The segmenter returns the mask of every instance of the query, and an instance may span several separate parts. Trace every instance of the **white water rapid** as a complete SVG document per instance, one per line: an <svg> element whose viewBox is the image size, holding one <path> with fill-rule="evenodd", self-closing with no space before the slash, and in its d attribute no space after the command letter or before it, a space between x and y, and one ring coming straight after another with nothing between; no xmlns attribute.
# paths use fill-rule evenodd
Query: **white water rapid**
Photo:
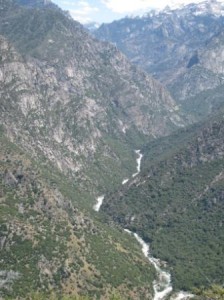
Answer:
<svg viewBox="0 0 224 300"><path fill-rule="evenodd" d="M182 291L178 293L174 296L172 296L170 300L184 300L193 298L195 295L185 292Z"/></svg>
<svg viewBox="0 0 224 300"><path fill-rule="evenodd" d="M122 181L122 185L126 184L129 180L130 179L125 179Z"/></svg>
<svg viewBox="0 0 224 300"><path fill-rule="evenodd" d="M160 260L156 259L150 255L149 249L149 245L145 243L141 237L136 233L132 233L132 232L126 229L125 230L128 234L133 234L136 239L142 247L142 251L144 255L155 268L157 273L158 278L153 283L154 295L153 300L161 300L166 299L166 298L172 291L171 279L171 275L167 272L161 269L160 266L161 263Z"/></svg>
<svg viewBox="0 0 224 300"><path fill-rule="evenodd" d="M137 166L137 173L133 174L132 177L133 177L137 176L140 172L141 166L141 161L143 157L143 154L141 154L140 150L135 150L135 152L138 156L137 160L136 158ZM99 212L104 200L105 195L103 195L99 197L95 200L97 201L95 205L94 204L93 209L97 212ZM128 178L122 181L122 185L126 184L129 180Z"/></svg>
<svg viewBox="0 0 224 300"><path fill-rule="evenodd" d="M141 154L140 150L135 150L135 152L138 156L137 161L136 159L137 165L137 172L132 175L132 177L136 177L140 172L141 167L141 163L143 156L143 154Z"/></svg>
<svg viewBox="0 0 224 300"><path fill-rule="evenodd" d="M137 172L133 174L132 173L132 177L136 177L140 172L141 168L141 163L143 156L143 154L139 151L141 150L135 150L135 152L138 156L136 160L137 164ZM122 185L126 184L129 180L129 178L127 178L122 181Z"/></svg>
<svg viewBox="0 0 224 300"><path fill-rule="evenodd" d="M171 293L173 289L172 286L171 278L171 274L166 271L161 269L161 267L162 261L151 256L149 249L149 245L146 243L144 241L137 233L134 233L127 229L123 229L129 234L133 234L136 239L142 247L142 251L144 255L155 268L157 273L157 278L153 283L154 295L153 300L166 300L167 298ZM181 291L172 296L168 299L175 300L186 300L191 298L195 295L185 292ZM141 163L143 156L143 154L141 154L140 150L135 150L135 153L139 156L136 160L137 164L137 173L132 174L132 177L136 177L140 172L141 168ZM97 202L94 206L93 209L98 212L100 212L99 211L104 199L104 196L101 196L97 198ZM130 179L124 179L122 182L123 185L127 183Z"/></svg>
<svg viewBox="0 0 224 300"><path fill-rule="evenodd" d="M103 195L101 196L96 199L97 201L97 202L93 207L93 209L97 212L99 212L101 205L102 207L103 201L105 196Z"/></svg>
<svg viewBox="0 0 224 300"><path fill-rule="evenodd" d="M128 233L133 234L136 239L142 247L142 251L144 255L155 268L157 273L157 279L153 282L153 286L154 294L153 300L165 300L171 293L173 289L172 287L171 278L171 274L166 271L162 270L160 266L163 262L158 259L157 259L150 255L149 246L137 233L134 233L127 229L123 229ZM186 292L181 291L172 296L168 299L177 300L186 300L191 298L195 296L194 295Z"/></svg>

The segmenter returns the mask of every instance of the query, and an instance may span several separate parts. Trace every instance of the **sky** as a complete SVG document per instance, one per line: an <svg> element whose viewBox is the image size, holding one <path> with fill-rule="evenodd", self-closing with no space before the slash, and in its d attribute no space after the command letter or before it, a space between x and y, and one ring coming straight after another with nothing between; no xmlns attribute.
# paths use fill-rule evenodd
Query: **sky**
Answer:
<svg viewBox="0 0 224 300"><path fill-rule="evenodd" d="M193 2L200 2L203 0L51 0L63 9L69 11L72 17L76 20L84 24L89 22L106 23L112 22L113 20L120 19L128 15L130 16L141 15L153 9L160 9L164 8L168 5L174 5L180 3L187 4Z"/></svg>

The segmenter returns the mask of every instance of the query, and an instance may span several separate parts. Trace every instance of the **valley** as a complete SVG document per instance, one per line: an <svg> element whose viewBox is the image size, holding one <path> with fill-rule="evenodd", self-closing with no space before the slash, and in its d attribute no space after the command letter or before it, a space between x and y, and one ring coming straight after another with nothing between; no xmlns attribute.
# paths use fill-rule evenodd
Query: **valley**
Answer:
<svg viewBox="0 0 224 300"><path fill-rule="evenodd" d="M125 228L137 233L150 243L152 254L172 265L171 274L175 290L179 289L188 290L193 286L200 286L215 277L222 283L223 270L220 269L223 244L222 215L223 207L222 194L223 178L222 173L223 133L222 135L223 114L198 128L192 128L188 140L181 132L162 141L156 141L154 147L151 143L144 150L142 166L142 173L109 198L106 197L101 209ZM202 259L197 249L204 253L204 257L210 257L209 261ZM186 140L177 149L175 145L180 142L183 136ZM169 148L167 152L163 152L166 146L173 144L173 149ZM151 161L151 155L155 152L158 156ZM209 246L206 242L209 235Z"/></svg>
<svg viewBox="0 0 224 300"><path fill-rule="evenodd" d="M79 300L223 300L224 248L224 88L224 67L223 44L224 6L219 0L204 1L148 13L137 17L126 17L108 24L84 26L73 19L71 15L49 0L0 0L0 299L7 300Z"/></svg>
<svg viewBox="0 0 224 300"><path fill-rule="evenodd" d="M127 229L124 229L124 231L131 235L133 235L141 246L142 247L142 251L144 255L154 267L156 271L157 275L157 279L155 279L153 283L153 287L154 293L153 300L162 300L167 299L168 295L173 300L185 300L193 298L195 296L191 293L183 292L182 291L178 292L171 296L172 291L173 289L171 281L171 276L169 272L162 270L161 266L165 267L166 263L159 260L150 255L149 245L143 241L141 237L136 233L134 233ZM141 154L141 150L135 150L135 153L139 156L136 160L137 166L137 173L132 174L133 178L137 176L140 172L141 168L141 161L143 157L143 154ZM92 208L96 211L99 212L104 200L105 196L97 197L97 204ZM129 179L126 179L125 182L123 180L122 184L128 183Z"/></svg>
<svg viewBox="0 0 224 300"><path fill-rule="evenodd" d="M199 1L202 3L192 3L182 6L172 7L168 7L160 11L152 11L140 17L127 17L108 24L103 24L92 33L98 38L104 41L110 41L120 49L133 63L146 71L163 84L169 91L179 107L191 122L197 122L211 114L217 112L222 105L222 98L219 91L223 86L223 57L222 55L223 43L224 6L222 1Z"/></svg>

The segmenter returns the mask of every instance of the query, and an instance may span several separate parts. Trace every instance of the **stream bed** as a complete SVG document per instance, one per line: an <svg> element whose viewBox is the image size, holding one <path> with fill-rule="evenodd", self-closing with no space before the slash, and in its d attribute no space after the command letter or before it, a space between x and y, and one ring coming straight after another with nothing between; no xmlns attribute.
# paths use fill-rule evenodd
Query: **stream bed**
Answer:
<svg viewBox="0 0 224 300"><path fill-rule="evenodd" d="M157 277L153 283L153 287L154 293L153 300L164 300L168 299L173 300L184 300L191 299L195 295L185 292L181 291L173 295L171 294L173 290L172 284L171 275L168 271L163 269L162 266L167 264L158 259L153 257L150 253L149 245L136 233L132 232L128 229L124 229L127 233L134 236L142 248L142 252L144 255L154 267L157 273ZM141 168L141 163L143 156L140 150L135 150L135 152L138 156L136 160L137 166L137 172L132 175L132 178L137 176L140 172ZM105 196L101 196L96 199L97 201L93 208L95 211L99 212ZM122 185L126 184L130 180L127 178L122 181Z"/></svg>

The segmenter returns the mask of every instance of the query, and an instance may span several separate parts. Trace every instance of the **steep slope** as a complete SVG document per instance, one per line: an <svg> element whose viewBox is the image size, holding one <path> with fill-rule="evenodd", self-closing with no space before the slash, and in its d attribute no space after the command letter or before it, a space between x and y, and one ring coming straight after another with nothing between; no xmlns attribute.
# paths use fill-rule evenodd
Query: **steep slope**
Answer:
<svg viewBox="0 0 224 300"><path fill-rule="evenodd" d="M131 173L134 169L134 155L133 148L142 143L146 138L165 135L176 128L185 124L174 101L161 85L129 63L123 55L114 47L106 43L99 42L90 37L79 24L67 17L58 10L48 9L34 9L18 6L13 2L0 0L2 7L1 12L0 33L7 37L0 40L1 54L1 98L2 104L0 114L1 123L5 126L8 136L30 150L36 155L43 155L52 161L61 170L66 174L78 178L85 187L95 193L97 189L101 191L119 182L123 176ZM121 170L120 176L115 176L117 170Z"/></svg>
<svg viewBox="0 0 224 300"><path fill-rule="evenodd" d="M160 12L152 12L145 16L137 18L127 18L108 24L104 24L94 33L98 38L112 42L135 63L158 79L167 86L176 101L185 109L185 105L191 100L190 113L193 113L194 119L198 119L200 115L205 116L209 114L213 108L213 101L209 102L209 108L199 111L198 115L194 113L195 108L198 108L198 95L203 107L203 98L199 97L201 92L214 90L221 85L223 85L223 59L222 50L223 41L222 34L224 22L223 14L224 10L223 3L218 1L205 1L198 4L190 4L178 9L166 9ZM216 102L220 103L218 99Z"/></svg>
<svg viewBox="0 0 224 300"><path fill-rule="evenodd" d="M200 289L197 291L197 295L196 299L200 299L205 300L213 299L222 300L224 296L224 291L223 287L222 287L218 285L214 285L209 288L210 289L204 290L206 289Z"/></svg>
<svg viewBox="0 0 224 300"><path fill-rule="evenodd" d="M162 86L146 74L130 64L124 56L114 47L91 38L80 25L56 8L39 5L40 1L29 1L29 7L10 0L0 0L0 123L1 127L0 146L0 200L1 204L0 219L1 226L0 241L1 252L0 257L0 297L29 297L29 293L37 290L46 294L45 299L49 298L49 291L66 294L86 294L91 297L107 299L114 289L129 299L151 299L153 282L155 271L141 254L139 245L112 222L107 226L104 215L98 216L92 209L96 197L105 192L114 190L123 178L135 171L135 154L133 150L147 139L168 134L185 123L174 100Z"/></svg>
<svg viewBox="0 0 224 300"><path fill-rule="evenodd" d="M224 119L222 113L211 120L190 129L182 130L180 133L149 144L144 150L144 156L142 162L142 173L125 185L116 194L106 197L101 209L123 226L140 234L146 241L150 242L152 252L154 256L166 261L171 270L174 288L190 290L195 287L207 286L213 283L223 284L224 234L223 227L224 213L224 200L223 196L224 180L224 143L223 138L224 134Z"/></svg>
<svg viewBox="0 0 224 300"><path fill-rule="evenodd" d="M20 297L24 299L34 292L39 291L45 294L45 300L49 297L48 292L63 295L75 295L80 294L108 299L115 290L126 297L133 299L150 298L151 290L151 284L153 280L154 272L146 260L142 257L137 244L126 234L121 229L103 224L100 219L82 208L85 195L76 182L70 182L59 172L46 161L34 161L22 150L7 140L1 130L0 139L0 202L1 206L0 215L0 247L1 251L0 258L1 262L0 271L0 297L9 297L13 299Z"/></svg>
<svg viewBox="0 0 224 300"><path fill-rule="evenodd" d="M222 25L219 33L215 34L197 54L199 60L197 64L192 66L186 70L172 82L167 86L175 99L179 99L178 102L181 103L181 107L186 111L192 112L197 120L199 113L203 117L219 109L223 103L222 91L224 86L223 81L223 69L224 59L222 52L224 39L223 38Z"/></svg>

